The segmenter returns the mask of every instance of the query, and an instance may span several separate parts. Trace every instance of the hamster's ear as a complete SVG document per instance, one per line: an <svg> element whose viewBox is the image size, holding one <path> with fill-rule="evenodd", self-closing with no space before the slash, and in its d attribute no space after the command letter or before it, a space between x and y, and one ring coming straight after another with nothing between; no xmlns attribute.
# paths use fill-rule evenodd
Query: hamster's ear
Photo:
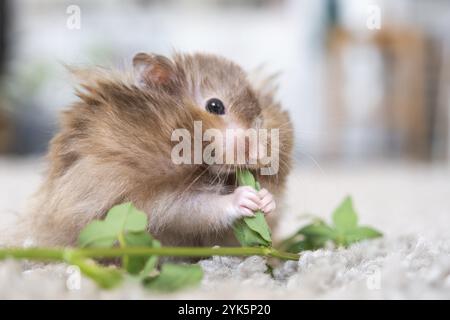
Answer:
<svg viewBox="0 0 450 320"><path fill-rule="evenodd" d="M134 69L137 75L137 80L139 84L148 86L169 85L171 81L175 80L175 66L171 60L161 55L141 53L134 55L133 62Z"/></svg>

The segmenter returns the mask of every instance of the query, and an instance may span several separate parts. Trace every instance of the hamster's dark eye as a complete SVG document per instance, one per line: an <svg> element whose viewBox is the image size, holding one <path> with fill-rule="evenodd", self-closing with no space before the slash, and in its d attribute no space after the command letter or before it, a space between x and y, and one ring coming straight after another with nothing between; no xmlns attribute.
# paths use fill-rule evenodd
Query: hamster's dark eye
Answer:
<svg viewBox="0 0 450 320"><path fill-rule="evenodd" d="M212 98L206 102L206 110L211 113L219 115L221 115L225 114L225 108L221 100L220 100L216 98Z"/></svg>

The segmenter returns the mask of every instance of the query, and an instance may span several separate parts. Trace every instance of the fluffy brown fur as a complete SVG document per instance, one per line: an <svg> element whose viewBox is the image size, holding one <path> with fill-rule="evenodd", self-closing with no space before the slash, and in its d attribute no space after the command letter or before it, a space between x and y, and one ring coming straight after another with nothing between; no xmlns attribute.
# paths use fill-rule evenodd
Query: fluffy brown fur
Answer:
<svg viewBox="0 0 450 320"><path fill-rule="evenodd" d="M194 120L202 120L204 130L211 128L225 129L231 122L245 128L253 127L257 121L262 128L280 128L280 170L276 176L259 176L261 185L269 190L279 204L290 167L293 138L291 123L287 114L273 98L273 91L252 86L246 75L239 66L223 58L212 55L200 54L189 55L177 54L171 59L157 55L137 54L134 60L134 74L128 75L104 71L74 71L81 79L77 94L79 100L63 113L60 131L51 142L48 155L49 169L44 182L35 197L29 214L23 218L26 236L32 238L37 245L74 245L79 231L93 219L103 217L112 206L129 200L149 215L149 231L166 245L221 245L233 243L230 231L233 220L227 212L235 186L233 167L224 165L218 170L212 171L205 165L175 165L171 160L171 151L174 143L170 140L174 128L186 128L192 132ZM202 102L209 97L219 97L227 107L227 114L223 116L207 113ZM270 213L270 219L273 224L278 213Z"/></svg>

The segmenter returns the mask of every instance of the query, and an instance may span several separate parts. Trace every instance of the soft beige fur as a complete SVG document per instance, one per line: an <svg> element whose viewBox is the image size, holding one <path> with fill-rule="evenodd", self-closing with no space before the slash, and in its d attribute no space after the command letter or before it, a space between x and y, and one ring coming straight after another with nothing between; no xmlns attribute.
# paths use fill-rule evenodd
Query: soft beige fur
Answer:
<svg viewBox="0 0 450 320"><path fill-rule="evenodd" d="M291 123L287 114L273 98L273 91L253 87L243 70L232 62L220 57L202 54L188 55L177 54L171 59L160 56L140 53L134 58L134 71L128 74L98 70L73 71L81 79L77 91L79 99L63 113L60 130L51 142L48 155L49 168L42 185L33 200L30 211L23 218L21 238L30 236L37 245L74 245L79 231L93 218L102 218L110 207L129 200L148 214L150 232L165 244L178 245L207 245L231 243L230 232L233 221L242 215L234 205L237 197L233 166L226 166L213 170L205 165L174 165L169 155L174 144L170 140L173 129L185 128L192 132L194 120L202 120L204 130L211 128L225 129L230 125L245 128L280 128L280 170L276 176L259 176L262 187L267 188L279 203L290 167L293 138ZM228 110L223 116L205 112L204 101L211 97L221 98ZM271 213L269 221L274 224L277 213Z"/></svg>

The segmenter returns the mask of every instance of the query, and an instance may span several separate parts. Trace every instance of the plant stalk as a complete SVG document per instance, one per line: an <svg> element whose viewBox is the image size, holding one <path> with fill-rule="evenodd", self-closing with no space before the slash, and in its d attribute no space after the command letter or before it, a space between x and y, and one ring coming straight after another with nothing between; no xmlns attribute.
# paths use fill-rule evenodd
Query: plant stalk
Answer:
<svg viewBox="0 0 450 320"><path fill-rule="evenodd" d="M140 247L126 247L124 248L116 247L114 248L4 248L0 249L0 260L9 258L14 259L23 259L41 261L65 261L66 254L92 258L110 258L128 256L150 256L154 255L159 256L194 257L225 256L250 256L255 255L260 256L273 257L285 260L298 260L300 255L291 253L279 251L273 248L261 247L224 247L212 248L208 247L204 248L200 247L162 247L158 248Z"/></svg>

